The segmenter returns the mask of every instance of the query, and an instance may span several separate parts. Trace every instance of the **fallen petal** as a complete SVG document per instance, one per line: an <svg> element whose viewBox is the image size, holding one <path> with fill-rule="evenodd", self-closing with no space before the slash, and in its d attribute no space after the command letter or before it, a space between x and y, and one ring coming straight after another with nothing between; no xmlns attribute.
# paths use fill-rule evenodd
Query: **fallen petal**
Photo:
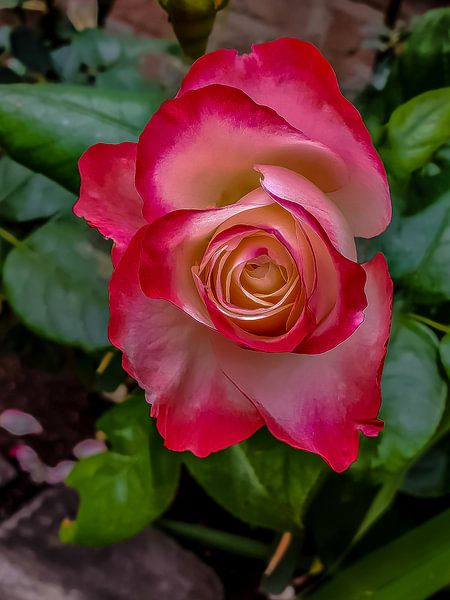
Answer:
<svg viewBox="0 0 450 600"><path fill-rule="evenodd" d="M107 447L103 440L96 439L86 439L78 443L73 449L73 453L76 458L80 459L88 457L106 451Z"/></svg>
<svg viewBox="0 0 450 600"><path fill-rule="evenodd" d="M17 409L7 409L0 414L0 426L13 435L20 436L34 434L41 434L43 430L42 426L36 418L30 414Z"/></svg>

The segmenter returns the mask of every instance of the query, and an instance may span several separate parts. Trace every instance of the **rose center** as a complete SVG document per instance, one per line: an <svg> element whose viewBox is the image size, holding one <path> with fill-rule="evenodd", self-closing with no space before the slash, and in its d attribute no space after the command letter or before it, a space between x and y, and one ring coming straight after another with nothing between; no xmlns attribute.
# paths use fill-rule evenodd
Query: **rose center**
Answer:
<svg viewBox="0 0 450 600"><path fill-rule="evenodd" d="M253 294L258 295L265 295L273 293L280 289L286 282L287 278L286 269L275 262L267 255L263 255L247 262L240 276L240 282L244 289Z"/></svg>
<svg viewBox="0 0 450 600"><path fill-rule="evenodd" d="M225 230L224 240L213 239L204 255L201 263L192 270L198 284L202 286L210 309L227 319L229 323L250 335L273 337L284 335L296 321L303 308L305 299L304 289L297 265L289 250L275 235L256 229L244 232L240 225L235 234L230 234L230 230Z"/></svg>

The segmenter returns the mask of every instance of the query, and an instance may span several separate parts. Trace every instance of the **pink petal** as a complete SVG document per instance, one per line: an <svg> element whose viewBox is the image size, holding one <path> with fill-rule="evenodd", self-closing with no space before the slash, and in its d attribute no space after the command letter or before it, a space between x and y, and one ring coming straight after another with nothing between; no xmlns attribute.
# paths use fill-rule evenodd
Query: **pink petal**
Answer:
<svg viewBox="0 0 450 600"><path fill-rule="evenodd" d="M95 455L106 451L107 447L104 441L96 439L85 439L76 444L72 450L73 454L76 458L80 459Z"/></svg>
<svg viewBox="0 0 450 600"><path fill-rule="evenodd" d="M255 408L224 375L215 355L213 340L216 334L194 320L168 302L146 298L140 288L138 271L142 242L150 226L137 233L113 275L110 285L111 318L109 332L111 342L124 352L124 367L139 383L145 390L148 401L152 404L151 414L157 418L157 426L168 448L179 451L188 450L199 456L203 456L241 441L256 431L262 424L262 420Z"/></svg>
<svg viewBox="0 0 450 600"><path fill-rule="evenodd" d="M72 470L75 465L75 461L67 460L63 460L53 467L46 466L46 476L45 480L47 484L54 485L64 482Z"/></svg>
<svg viewBox="0 0 450 600"><path fill-rule="evenodd" d="M270 108L258 106L244 92L225 86L213 85L165 102L149 122L139 140L137 153L136 186L144 201L144 214L149 222L170 211L179 208L206 208L234 203L258 186L258 176L252 168L255 163L286 166L306 176L326 191L338 190L348 178L347 168L335 154L288 124Z"/></svg>
<svg viewBox="0 0 450 600"><path fill-rule="evenodd" d="M261 204L240 202L231 206L215 209L174 211L154 221L147 229L142 247L140 278L142 289L149 298L168 300L200 322L212 328L212 322L218 330L238 343L257 349L275 352L293 350L311 332L312 316L306 307L287 334L276 337L264 337L250 334L233 325L228 318L223 316L206 296L201 283L194 280L192 267L201 262L211 235L219 230L218 238L225 240L231 230L235 234L234 220L243 224L236 226L247 233L256 229L247 225L253 221L261 230L265 230L276 239L280 236L280 243L288 244L288 239L283 240L284 232L281 224L283 220L290 220L291 230L294 223L287 212L279 210L276 204L271 204L278 209L280 223L276 219L270 227L264 227L268 217L264 211L272 202L270 197L263 192L258 196ZM299 238L295 236L296 247L290 248L293 255L298 254ZM355 269L363 272L360 266L346 260ZM356 302L360 298L356 294Z"/></svg>
<svg viewBox="0 0 450 600"><path fill-rule="evenodd" d="M256 205L240 203L222 208L201 210L182 210L174 211L155 221L147 228L143 244L140 274L142 289L148 297L169 300L200 322L209 325L210 319L204 305L199 296L191 270L196 263L200 262L211 236L218 226L228 219L243 212L255 209Z"/></svg>
<svg viewBox="0 0 450 600"><path fill-rule="evenodd" d="M0 415L0 427L1 427L13 435L20 436L34 434L41 434L43 430L42 426L34 416L30 414L17 409L5 409Z"/></svg>
<svg viewBox="0 0 450 600"><path fill-rule="evenodd" d="M359 442L359 431L373 436L382 426L377 419L381 399L380 382L390 328L392 291L392 285L383 255L378 255L364 266L367 273L366 294L369 302L363 323L349 339L330 351L319 355L275 354L244 350L222 338L218 343L221 364L225 373L254 404L263 416L270 431L279 439L295 447L320 454L337 472L345 470L357 457Z"/></svg>
<svg viewBox="0 0 450 600"><path fill-rule="evenodd" d="M34 449L26 445L19 445L11 450L10 453L18 462L21 469L30 475L31 479L36 483L42 483L46 480L48 467L43 463Z"/></svg>
<svg viewBox="0 0 450 600"><path fill-rule="evenodd" d="M314 184L300 175L286 168L266 165L257 165L256 170L260 172L263 178L263 188L275 196L300 204L312 215L316 218L337 250L348 258L355 261L357 257L354 238L347 221L334 203Z"/></svg>
<svg viewBox="0 0 450 600"><path fill-rule="evenodd" d="M86 219L89 225L98 229L101 234L107 238L111 238L115 242L114 255L114 263L118 261L135 232L146 223L142 215L142 201L136 190L134 182L137 144L128 142L118 144L97 144L88 149L79 160L79 167L81 178L80 196L73 209L75 214Z"/></svg>
<svg viewBox="0 0 450 600"><path fill-rule="evenodd" d="M356 108L342 96L332 67L313 45L296 39L285 38L271 42L254 45L250 54L240 55L234 50L220 50L202 57L194 63L184 80L179 93L181 97L189 91L203 88L212 84L228 85L243 91L260 105L270 106L289 123L311 139L323 143L339 156L349 168L350 178L347 184L330 195L349 221L355 236L372 237L382 232L390 222L391 206L384 168L371 142L369 134Z"/></svg>
<svg viewBox="0 0 450 600"><path fill-rule="evenodd" d="M299 304L305 301L305 289L300 297L295 297L291 300L294 304L299 314L292 326L286 331L272 335L256 333L267 325L262 318L265 310L259 310L253 325L254 334L250 333L252 327L244 328L240 327L230 311L224 312L223 307L219 309L217 303L211 300L206 289L197 275L196 277L198 290L201 297L217 330L236 342L252 349L273 352L286 352L294 350L298 345L310 332L315 323L306 303L302 309ZM238 232L246 233L265 232L270 236L268 241L277 240L283 248L290 252L291 260L297 258L299 271L302 269L301 260L296 254L302 251L301 234L296 236L297 248L289 247L288 238L282 237L287 233L276 219L277 210L273 216L269 227L261 225L261 210L247 212L243 216L254 220L257 226L243 225L237 225L224 230L213 238L212 247ZM276 323L281 320L284 324L293 308L291 303L285 303L279 306L275 315L272 309L265 314L277 331L284 325ZM243 308L237 311L244 317L250 317L250 312ZM291 221L291 230L295 221ZM227 222L231 223L233 218Z"/></svg>

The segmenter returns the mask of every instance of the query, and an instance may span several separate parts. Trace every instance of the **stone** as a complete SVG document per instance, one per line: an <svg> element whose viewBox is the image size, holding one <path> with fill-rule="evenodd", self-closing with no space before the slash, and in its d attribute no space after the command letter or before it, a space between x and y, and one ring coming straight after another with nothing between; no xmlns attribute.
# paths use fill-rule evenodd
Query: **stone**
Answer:
<svg viewBox="0 0 450 600"><path fill-rule="evenodd" d="M43 492L32 502L0 526L0 598L13 600L223 600L224 594L221 584L216 574L194 554L184 549L168 536L155 528L148 528L131 539L108 547L92 548L61 544L58 539L58 528L63 518L74 513L76 495L61 485Z"/></svg>

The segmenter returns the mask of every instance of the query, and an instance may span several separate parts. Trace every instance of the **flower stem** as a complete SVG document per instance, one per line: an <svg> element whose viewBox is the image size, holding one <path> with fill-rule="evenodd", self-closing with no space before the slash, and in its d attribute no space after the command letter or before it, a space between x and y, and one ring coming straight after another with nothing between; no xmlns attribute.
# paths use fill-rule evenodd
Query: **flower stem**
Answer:
<svg viewBox="0 0 450 600"><path fill-rule="evenodd" d="M272 545L226 532L221 531L195 524L165 519L161 519L157 523L162 529L185 539L238 555L261 560L267 560L271 555Z"/></svg>
<svg viewBox="0 0 450 600"><path fill-rule="evenodd" d="M285 532L281 537L279 542L265 570L264 575L270 576L277 567L286 553L292 541L292 537L293 537L291 532Z"/></svg>
<svg viewBox="0 0 450 600"><path fill-rule="evenodd" d="M445 325L433 320L423 316L413 313L409 313L408 316L413 319L417 321L425 324L433 328L438 331L446 333L450 333L450 326Z"/></svg>
<svg viewBox="0 0 450 600"><path fill-rule="evenodd" d="M1 227L0 228L0 237L12 245L16 247L21 246L23 243L11 233L5 229Z"/></svg>
<svg viewBox="0 0 450 600"><path fill-rule="evenodd" d="M114 352L112 351L107 351L102 358L95 372L99 375L103 375L110 363L114 356Z"/></svg>

